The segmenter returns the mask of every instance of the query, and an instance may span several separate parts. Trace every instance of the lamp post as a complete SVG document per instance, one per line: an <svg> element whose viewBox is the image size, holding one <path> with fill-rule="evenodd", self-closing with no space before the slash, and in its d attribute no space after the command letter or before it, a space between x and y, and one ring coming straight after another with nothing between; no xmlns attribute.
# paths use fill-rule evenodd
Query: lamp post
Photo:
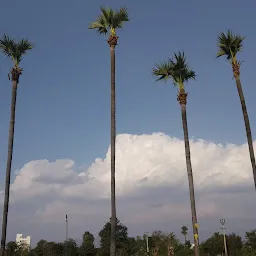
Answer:
<svg viewBox="0 0 256 256"><path fill-rule="evenodd" d="M149 246L148 237L148 233L144 234L146 235L146 246L147 256L151 255L149 253Z"/></svg>
<svg viewBox="0 0 256 256"><path fill-rule="evenodd" d="M68 216L66 213L66 242L68 239Z"/></svg>
<svg viewBox="0 0 256 256"><path fill-rule="evenodd" d="M227 249L226 237L225 230L226 230L225 225L225 219L221 219L220 222L222 226L221 225L221 229L223 234L224 248L225 252L225 256L228 256Z"/></svg>

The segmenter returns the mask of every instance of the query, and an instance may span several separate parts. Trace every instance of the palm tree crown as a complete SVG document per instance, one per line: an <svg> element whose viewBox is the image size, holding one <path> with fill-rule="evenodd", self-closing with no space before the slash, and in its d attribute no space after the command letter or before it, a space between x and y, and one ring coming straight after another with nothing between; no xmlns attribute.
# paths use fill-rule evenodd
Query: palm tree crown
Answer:
<svg viewBox="0 0 256 256"><path fill-rule="evenodd" d="M110 8L105 8L101 7L101 13L98 17L96 21L91 23L89 27L89 29L96 29L99 34L105 34L109 33L112 37L116 35L116 29L123 28L124 23L128 21L129 21L128 12L128 11L125 7L121 7L120 10L114 10Z"/></svg>
<svg viewBox="0 0 256 256"><path fill-rule="evenodd" d="M175 53L173 58L171 60L170 58L166 61L156 64L152 71L153 75L157 76L158 77L157 81L161 80L165 80L172 79L174 85L179 87L180 90L184 88L184 84L191 79L195 79L196 75L194 71L189 68L184 52L180 52L176 53Z"/></svg>
<svg viewBox="0 0 256 256"><path fill-rule="evenodd" d="M21 39L20 41L16 41L5 34L0 40L0 49L2 52L4 54L12 59L14 63L15 67L19 67L18 66L22 59L23 55L25 55L28 51L32 49L33 47L32 43L30 42L26 39Z"/></svg>
<svg viewBox="0 0 256 256"><path fill-rule="evenodd" d="M222 32L218 37L218 48L219 50L217 54L217 58L225 55L227 60L231 60L232 62L236 61L236 57L237 53L241 51L243 45L243 41L245 38L240 35L236 34L233 34L231 30L228 30L226 34Z"/></svg>

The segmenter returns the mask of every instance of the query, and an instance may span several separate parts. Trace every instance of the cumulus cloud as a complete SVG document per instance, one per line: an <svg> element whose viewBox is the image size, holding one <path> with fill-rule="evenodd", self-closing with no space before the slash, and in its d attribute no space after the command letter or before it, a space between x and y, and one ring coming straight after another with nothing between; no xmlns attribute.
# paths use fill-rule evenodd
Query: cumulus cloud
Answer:
<svg viewBox="0 0 256 256"><path fill-rule="evenodd" d="M118 210L118 214L123 221L127 223L137 232L144 232L143 228L155 228L166 227L166 223L174 223L181 226L185 220L190 224L190 212L187 177L184 153L184 145L183 140L173 138L161 133L155 133L150 135L139 135L121 134L117 136L116 155L116 187ZM81 172L72 159L63 159L52 162L45 160L37 160L27 163L16 173L16 177L11 185L11 204L15 211L22 211L22 207L28 209L23 214L23 221L31 224L39 222L49 226L64 221L59 217L68 212L73 218L73 226L78 225L85 230L89 227L95 232L108 218L110 214L109 204L110 192L110 147L104 159L97 158L88 169ZM191 150L198 215L199 219L214 218L225 215L231 218L253 218L254 216L244 209L248 207L255 212L255 208L251 206L254 201L253 180L247 145L236 145L232 144L224 145L202 140L191 140ZM81 225L82 220L86 222L85 226Z"/></svg>

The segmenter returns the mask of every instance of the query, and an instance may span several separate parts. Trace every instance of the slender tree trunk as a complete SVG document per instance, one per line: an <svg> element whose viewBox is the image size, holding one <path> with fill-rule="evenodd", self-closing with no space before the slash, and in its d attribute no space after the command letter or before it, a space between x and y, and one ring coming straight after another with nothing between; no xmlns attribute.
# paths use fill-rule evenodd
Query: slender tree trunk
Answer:
<svg viewBox="0 0 256 256"><path fill-rule="evenodd" d="M252 135L251 131L249 118L248 114L245 100L243 92L239 74L234 73L234 74L236 81L237 88L241 104L244 120L246 132L248 143L249 150L251 163L252 167L254 181L255 189L256 191L256 167L255 156L254 152Z"/></svg>
<svg viewBox="0 0 256 256"><path fill-rule="evenodd" d="M226 235L224 230L223 236L224 248L225 256L228 256L227 244L226 239Z"/></svg>
<svg viewBox="0 0 256 256"><path fill-rule="evenodd" d="M110 50L111 48L111 237L110 252L110 256L116 256L116 203L115 184L115 155L116 133L116 110L115 89L115 45L111 45Z"/></svg>
<svg viewBox="0 0 256 256"><path fill-rule="evenodd" d="M13 147L14 136L15 120L16 99L17 94L18 78L15 81L13 78L12 85L12 91L11 108L10 125L9 129L8 146L8 153L6 169L5 193L4 203L3 214L2 226L1 247L1 256L4 256L6 241L7 226L8 218L9 200L10 188L11 168L12 163Z"/></svg>
<svg viewBox="0 0 256 256"><path fill-rule="evenodd" d="M194 243L195 245L194 250L195 256L199 256L199 240L197 224L196 206L195 201L194 187L193 178L192 165L191 163L190 148L187 123L186 104L186 99L187 95L184 90L181 90L178 96L178 101L180 102L181 108L182 120L184 135L185 150L186 160L187 171L188 177L189 189L191 206L192 220L193 231L194 237Z"/></svg>

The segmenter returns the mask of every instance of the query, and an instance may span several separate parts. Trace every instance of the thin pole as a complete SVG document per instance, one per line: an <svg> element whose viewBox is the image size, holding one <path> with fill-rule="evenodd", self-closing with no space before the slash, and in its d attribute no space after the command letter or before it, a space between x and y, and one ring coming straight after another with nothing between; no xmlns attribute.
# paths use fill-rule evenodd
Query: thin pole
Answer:
<svg viewBox="0 0 256 256"><path fill-rule="evenodd" d="M66 240L68 240L68 217L66 213Z"/></svg>
<svg viewBox="0 0 256 256"><path fill-rule="evenodd" d="M224 227L225 223L225 219L221 219L220 222L222 226L221 228L222 230L223 236L224 248L225 252L225 256L228 256L227 249L226 235L225 232L226 228Z"/></svg>
<svg viewBox="0 0 256 256"><path fill-rule="evenodd" d="M148 239L148 235L146 233L146 245L147 255L149 256L150 255L149 252L149 246Z"/></svg>

